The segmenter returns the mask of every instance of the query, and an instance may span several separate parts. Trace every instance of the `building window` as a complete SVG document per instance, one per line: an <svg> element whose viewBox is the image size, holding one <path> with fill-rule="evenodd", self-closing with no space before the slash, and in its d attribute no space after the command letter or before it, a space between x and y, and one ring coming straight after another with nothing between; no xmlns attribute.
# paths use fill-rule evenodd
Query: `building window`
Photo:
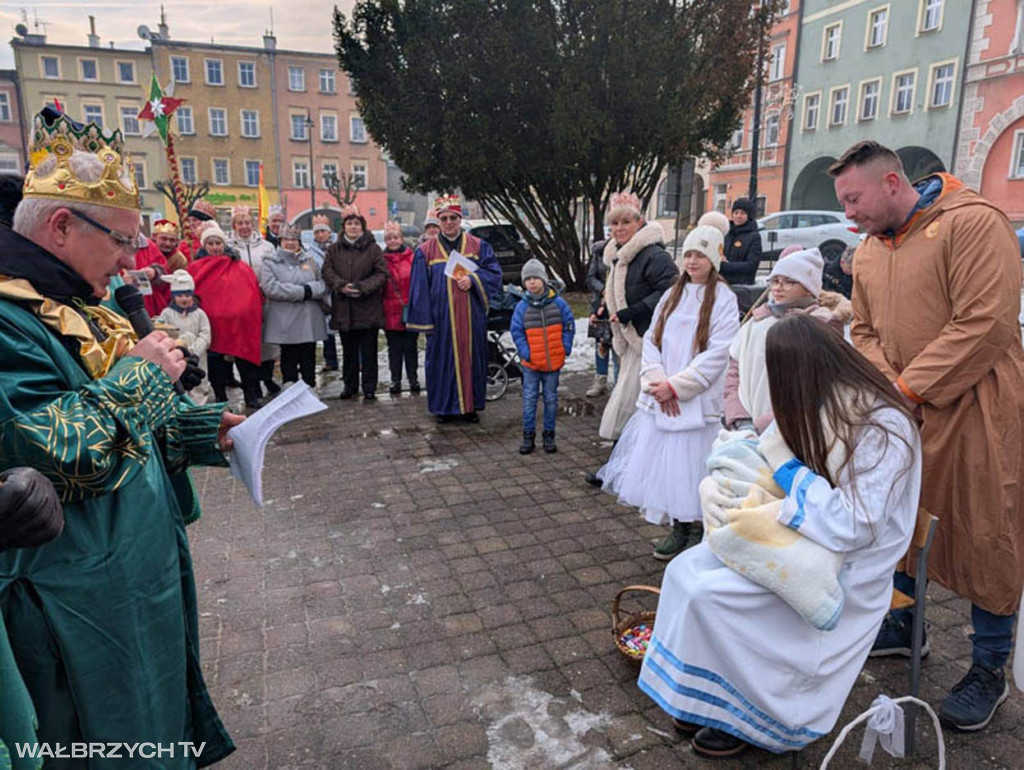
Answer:
<svg viewBox="0 0 1024 770"><path fill-rule="evenodd" d="M770 73L770 80L774 81L782 79L785 73L786 43L781 43L772 47Z"/></svg>
<svg viewBox="0 0 1024 770"><path fill-rule="evenodd" d="M894 100L892 112L895 114L909 114L912 110L916 77L916 72L895 75Z"/></svg>
<svg viewBox="0 0 1024 770"><path fill-rule="evenodd" d="M103 109L102 105L83 105L83 121L87 124L92 123L101 129L103 128Z"/></svg>
<svg viewBox="0 0 1024 770"><path fill-rule="evenodd" d="M221 60L215 59L205 59L206 83L209 85L220 86L224 85L223 70L223 64Z"/></svg>
<svg viewBox="0 0 1024 770"><path fill-rule="evenodd" d="M119 106L121 127L123 134L127 136L134 136L141 135L141 129L137 114L136 108L131 106Z"/></svg>
<svg viewBox="0 0 1024 770"><path fill-rule="evenodd" d="M923 8L921 26L921 31L925 32L939 29L942 20L943 6L943 0L922 0Z"/></svg>
<svg viewBox="0 0 1024 770"><path fill-rule="evenodd" d="M58 57L50 56L41 56L41 68L43 77L47 79L60 79L60 69Z"/></svg>
<svg viewBox="0 0 1024 770"><path fill-rule="evenodd" d="M734 131L730 140L730 146L733 151L736 151L741 149L743 145L744 133L744 128L742 122Z"/></svg>
<svg viewBox="0 0 1024 770"><path fill-rule="evenodd" d="M245 185L253 187L259 187L260 164L259 160L245 160Z"/></svg>
<svg viewBox="0 0 1024 770"><path fill-rule="evenodd" d="M295 160L293 163L293 186L296 188L309 188L309 171L308 162Z"/></svg>
<svg viewBox="0 0 1024 770"><path fill-rule="evenodd" d="M135 67L134 62L128 61L118 61L116 64L116 68L118 80L119 83L127 83L131 84L136 82L135 75Z"/></svg>
<svg viewBox="0 0 1024 770"><path fill-rule="evenodd" d="M324 162L322 165L322 177L326 178L337 177L338 173L338 164L335 162Z"/></svg>
<svg viewBox="0 0 1024 770"><path fill-rule="evenodd" d="M179 157L180 170L183 183L189 184L196 184L196 162L195 158L189 157Z"/></svg>
<svg viewBox="0 0 1024 770"><path fill-rule="evenodd" d="M1012 161L1009 175L1011 179L1024 179L1024 130L1017 130L1014 135L1014 139Z"/></svg>
<svg viewBox="0 0 1024 770"><path fill-rule="evenodd" d="M181 106L173 113L177 121L178 130L181 135L195 135L192 108L190 107Z"/></svg>
<svg viewBox="0 0 1024 770"><path fill-rule="evenodd" d="M354 189L366 189L368 185L367 178L367 164L363 162L354 162L352 165L352 178Z"/></svg>
<svg viewBox="0 0 1024 770"><path fill-rule="evenodd" d="M137 187L141 190L146 188L146 170L145 161L135 159L133 162L134 176Z"/></svg>
<svg viewBox="0 0 1024 770"><path fill-rule="evenodd" d="M95 82L99 80L98 73L98 67L97 60L93 59L80 59L81 77L82 81L88 81Z"/></svg>
<svg viewBox="0 0 1024 770"><path fill-rule="evenodd" d="M839 59L841 40L841 35L842 23L837 23L825 27L823 34L823 44L822 61L833 61Z"/></svg>
<svg viewBox="0 0 1024 770"><path fill-rule="evenodd" d="M213 167L214 185L225 186L230 184L229 167L228 160L215 158L212 162Z"/></svg>
<svg viewBox="0 0 1024 770"><path fill-rule="evenodd" d="M836 126L846 124L849 93L849 88L844 86L836 89L831 92L831 99L829 120L830 126Z"/></svg>
<svg viewBox="0 0 1024 770"><path fill-rule="evenodd" d="M289 90L300 92L306 90L305 83L305 70L301 67L288 67L288 74Z"/></svg>
<svg viewBox="0 0 1024 770"><path fill-rule="evenodd" d="M336 92L336 77L334 69L320 69L319 74L319 89L321 93L332 94Z"/></svg>
<svg viewBox="0 0 1024 770"><path fill-rule="evenodd" d="M326 113L321 113L320 118L320 135L321 141L328 142L338 142L337 119L337 115Z"/></svg>
<svg viewBox="0 0 1024 770"><path fill-rule="evenodd" d="M790 12L791 8L791 4L790 0L783 0L779 5L778 15L785 16Z"/></svg>
<svg viewBox="0 0 1024 770"><path fill-rule="evenodd" d="M932 69L931 108L947 107L951 105L954 83L954 75L955 65L950 63L934 66Z"/></svg>
<svg viewBox="0 0 1024 770"><path fill-rule="evenodd" d="M227 119L226 110L222 108L209 108L208 112L209 118L209 131L212 136L227 136Z"/></svg>
<svg viewBox="0 0 1024 770"><path fill-rule="evenodd" d="M350 116L350 141L354 143L367 143L367 136L364 123L362 118L358 116Z"/></svg>
<svg viewBox="0 0 1024 770"><path fill-rule="evenodd" d="M765 123L765 146L771 147L779 145L780 125L779 114L772 114L767 117Z"/></svg>
<svg viewBox="0 0 1024 770"><path fill-rule="evenodd" d="M876 80L861 84L859 120L864 121L873 120L877 117L878 113L880 90L880 81Z"/></svg>
<svg viewBox="0 0 1024 770"><path fill-rule="evenodd" d="M241 110L242 136L248 138L257 138L260 136L259 113L257 110Z"/></svg>
<svg viewBox="0 0 1024 770"><path fill-rule="evenodd" d="M14 172L19 173L23 171L19 154L16 152L0 152L0 172Z"/></svg>
<svg viewBox="0 0 1024 770"><path fill-rule="evenodd" d="M713 209L722 213L725 213L727 202L728 184L715 184L713 187Z"/></svg>
<svg viewBox="0 0 1024 770"><path fill-rule="evenodd" d="M804 103L804 117L803 126L804 130L812 131L817 129L819 120L821 95L818 93L806 95Z"/></svg>
<svg viewBox="0 0 1024 770"><path fill-rule="evenodd" d="M255 65L253 62L238 62L238 81L240 87L251 88L256 88Z"/></svg>
<svg viewBox="0 0 1024 770"><path fill-rule="evenodd" d="M188 57L173 56L170 58L172 78L175 83L190 83L189 62Z"/></svg>
<svg viewBox="0 0 1024 770"><path fill-rule="evenodd" d="M886 42L887 34L888 15L889 11L888 7L883 7L869 12L868 27L868 38L867 47L871 48L883 46Z"/></svg>
<svg viewBox="0 0 1024 770"><path fill-rule="evenodd" d="M291 123L291 139L305 142L308 138L306 122L307 116L300 113L294 113L290 115Z"/></svg>
<svg viewBox="0 0 1024 770"><path fill-rule="evenodd" d="M2 91L4 92L0 92L0 122L12 122L13 118L11 109L10 96L8 92Z"/></svg>

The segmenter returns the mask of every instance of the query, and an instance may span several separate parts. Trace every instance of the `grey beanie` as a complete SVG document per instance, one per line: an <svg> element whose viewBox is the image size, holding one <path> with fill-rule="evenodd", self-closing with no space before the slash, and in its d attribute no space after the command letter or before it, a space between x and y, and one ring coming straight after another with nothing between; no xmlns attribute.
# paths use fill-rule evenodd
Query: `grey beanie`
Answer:
<svg viewBox="0 0 1024 770"><path fill-rule="evenodd" d="M549 284L550 280L545 266L537 258L531 258L523 265L521 273L521 280L524 284L527 278L538 278L544 281L545 284Z"/></svg>

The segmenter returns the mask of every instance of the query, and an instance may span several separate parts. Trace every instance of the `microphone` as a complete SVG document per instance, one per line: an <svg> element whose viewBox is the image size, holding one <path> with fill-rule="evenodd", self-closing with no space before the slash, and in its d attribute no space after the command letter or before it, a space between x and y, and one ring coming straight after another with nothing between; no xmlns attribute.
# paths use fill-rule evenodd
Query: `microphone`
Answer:
<svg viewBox="0 0 1024 770"><path fill-rule="evenodd" d="M143 296L135 286L126 284L115 289L114 296L115 300L126 316L134 331L140 340L154 331L152 320L145 308ZM184 395L186 391L180 380L173 382L174 389L179 395Z"/></svg>

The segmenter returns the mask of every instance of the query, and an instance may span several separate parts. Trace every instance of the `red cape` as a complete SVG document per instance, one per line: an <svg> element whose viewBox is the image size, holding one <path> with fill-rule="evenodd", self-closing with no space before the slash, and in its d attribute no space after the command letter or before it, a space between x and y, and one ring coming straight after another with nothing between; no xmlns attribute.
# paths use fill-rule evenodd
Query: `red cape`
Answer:
<svg viewBox="0 0 1024 770"><path fill-rule="evenodd" d="M170 303L170 291L169 284L161 280L158 274L151 283L153 291L152 295L144 295L144 303L147 311L151 317L157 317ZM165 275L168 271L167 260L151 239L147 239L147 246L137 251L135 256L136 270L155 265L162 269Z"/></svg>
<svg viewBox="0 0 1024 770"><path fill-rule="evenodd" d="M224 256L208 256L195 261L187 268L195 282L195 293L210 322L212 335L210 350L237 357L256 364L261 362L261 340L263 299L255 273L246 263Z"/></svg>

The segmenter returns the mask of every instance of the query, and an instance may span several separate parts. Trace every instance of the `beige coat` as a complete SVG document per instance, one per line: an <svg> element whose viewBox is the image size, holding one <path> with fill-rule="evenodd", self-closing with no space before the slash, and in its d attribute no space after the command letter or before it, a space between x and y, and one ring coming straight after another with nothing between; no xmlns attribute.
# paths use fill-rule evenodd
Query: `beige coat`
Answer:
<svg viewBox="0 0 1024 770"><path fill-rule="evenodd" d="M921 505L941 519L928 566L930 577L988 611L1003 615L1016 611L1024 578L1024 497L1021 486L1024 470L1024 353L1021 346L1019 245L1004 214L951 176L944 175L944 189L937 201L916 215L895 239L869 237L855 253L852 337L855 346L911 399L918 403L924 462Z"/></svg>

